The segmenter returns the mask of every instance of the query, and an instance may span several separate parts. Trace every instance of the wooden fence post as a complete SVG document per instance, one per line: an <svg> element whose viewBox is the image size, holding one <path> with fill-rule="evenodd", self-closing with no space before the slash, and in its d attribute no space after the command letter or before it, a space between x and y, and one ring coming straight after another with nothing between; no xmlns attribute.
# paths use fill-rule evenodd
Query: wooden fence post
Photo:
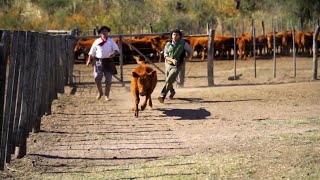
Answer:
<svg viewBox="0 0 320 180"><path fill-rule="evenodd" d="M302 18L300 16L299 19L298 25L299 31L302 31L303 27Z"/></svg>
<svg viewBox="0 0 320 180"><path fill-rule="evenodd" d="M242 35L245 31L244 19L242 17L241 19L240 27L241 29L241 33Z"/></svg>
<svg viewBox="0 0 320 180"><path fill-rule="evenodd" d="M202 30L201 21L198 21L198 32L196 33L201 34L202 32Z"/></svg>
<svg viewBox="0 0 320 180"><path fill-rule="evenodd" d="M4 105L5 100L5 91L6 83L7 61L8 51L9 47L10 35L8 31L4 30L5 31L0 31L1 40L0 45L0 124L0 153L0 170L4 170L5 160L6 162L5 155L7 142L8 128L9 120L4 118L5 116L4 112L5 104Z"/></svg>
<svg viewBox="0 0 320 180"><path fill-rule="evenodd" d="M293 26L292 29L292 36L293 42L292 40L293 44L293 77L296 77L296 55L295 40L295 30Z"/></svg>
<svg viewBox="0 0 320 180"><path fill-rule="evenodd" d="M317 79L318 69L318 50L319 44L318 46L318 42L317 38L318 40L319 30L320 26L318 25L315 30L313 38L313 78L311 79L315 80Z"/></svg>
<svg viewBox="0 0 320 180"><path fill-rule="evenodd" d="M234 27L234 23L232 27L233 27L233 32L234 46L234 79L236 79L237 71L237 57L236 42L237 42L236 35L236 28Z"/></svg>
<svg viewBox="0 0 320 180"><path fill-rule="evenodd" d="M275 33L275 29L276 28L272 27L273 39L273 77L276 78L276 48Z"/></svg>
<svg viewBox="0 0 320 180"><path fill-rule="evenodd" d="M52 76L50 77L52 78L50 82L51 86L50 91L51 89L50 104L50 110L51 108L51 102L55 99L57 99L57 83L58 85L57 74L58 70L57 70L59 65L58 61L58 57L57 55L59 51L58 44L58 36L54 36L50 35L50 39L49 41L51 45L51 49L52 49L50 57L54 57L54 59L50 58L46 60L48 61L52 61L51 64Z"/></svg>
<svg viewBox="0 0 320 180"><path fill-rule="evenodd" d="M253 36L253 55L254 69L254 77L256 78L257 77L256 62L256 30L253 24L253 34L252 32Z"/></svg>
<svg viewBox="0 0 320 180"><path fill-rule="evenodd" d="M261 22L262 28L262 35L265 36L265 28L264 21Z"/></svg>
<svg viewBox="0 0 320 180"><path fill-rule="evenodd" d="M21 40L19 45L20 47L19 49L22 56L20 56L21 62L20 70L19 83L18 94L21 94L21 98L18 98L18 100L21 99L20 107L17 111L19 118L16 118L17 126L16 141L15 158L22 158L26 153L26 129L26 119L27 115L26 108L29 104L29 100L28 96L30 95L28 90L28 78L29 72L28 74L29 69L26 63L29 59L29 52L31 51L27 51L28 46L30 46L30 39L28 35L28 32L24 31L23 30L22 35L24 38L24 40Z"/></svg>
<svg viewBox="0 0 320 180"><path fill-rule="evenodd" d="M36 49L38 50L36 54L35 61L36 64L35 69L36 67L35 79L36 83L34 92L35 96L35 100L34 111L35 118L33 122L32 132L35 133L36 133L40 132L41 116L42 116L41 111L41 106L42 92L41 90L42 86L42 82L41 71L43 71L42 64L43 61L41 60L43 52L43 35L39 33L37 33L37 42Z"/></svg>
<svg viewBox="0 0 320 180"><path fill-rule="evenodd" d="M221 21L221 35L224 36L225 28L225 26L224 21ZM209 32L208 33L209 35Z"/></svg>
<svg viewBox="0 0 320 180"><path fill-rule="evenodd" d="M208 86L213 86L214 84L214 41L215 31L214 29L210 29L209 39L208 44L208 53L207 58L208 56L207 64L207 68L208 82Z"/></svg>
<svg viewBox="0 0 320 180"><path fill-rule="evenodd" d="M9 163L11 159L11 154L15 153L14 152L15 146L15 139L17 128L17 117L19 117L17 114L17 110L20 107L18 103L19 97L18 91L20 68L20 59L17 59L21 56L18 54L19 44L19 40L24 39L22 36L21 39L20 39L21 33L18 31L14 31L12 37L12 45L10 51L10 58L9 71L7 87L5 114L5 122L9 124L5 125L8 127L7 132L7 138L5 138L6 142L2 144L6 144L6 162Z"/></svg>
<svg viewBox="0 0 320 180"><path fill-rule="evenodd" d="M152 24L151 22L149 25L149 33L153 33L153 29Z"/></svg>
<svg viewBox="0 0 320 180"><path fill-rule="evenodd" d="M28 70L29 75L28 76L28 84L29 102L27 108L27 114L26 118L27 124L27 139L29 132L33 131L32 130L33 122L35 117L34 114L33 110L34 106L35 98L34 94L35 90L35 83L36 85L35 79L36 67L35 63L36 55L36 51L35 51L37 44L36 33L34 32L29 32L30 43L28 47L29 48L33 49L35 50L31 50L29 55L27 63L26 63L29 69Z"/></svg>
<svg viewBox="0 0 320 180"><path fill-rule="evenodd" d="M67 70L65 79L68 85L72 85L73 83L73 72L74 58L74 54L73 49L76 43L76 41L74 37L72 36L68 36L67 39L68 58L67 61Z"/></svg>
<svg viewBox="0 0 320 180"><path fill-rule="evenodd" d="M47 35L47 45L46 56L45 61L48 66L47 67L47 89L46 104L46 115L51 115L52 111L51 106L51 102L53 98L52 99L53 94L54 86L53 87L54 81L54 60L50 60L53 55L53 53L52 49L55 49L52 47L54 47L51 41L52 39L53 38L49 35Z"/></svg>
<svg viewBox="0 0 320 180"><path fill-rule="evenodd" d="M58 50L59 50L57 55L58 67L57 80L58 80L57 89L57 93L64 93L64 75L65 71L64 70L65 68L64 57L66 57L65 40L64 36L59 36L58 41Z"/></svg>
<svg viewBox="0 0 320 180"><path fill-rule="evenodd" d="M251 19L251 34L253 34L254 23L254 19Z"/></svg>
<svg viewBox="0 0 320 180"><path fill-rule="evenodd" d="M120 80L122 84L122 86L124 86L123 79L123 40L122 35L119 35L119 49L120 53L119 51L120 55L119 59L120 69Z"/></svg>

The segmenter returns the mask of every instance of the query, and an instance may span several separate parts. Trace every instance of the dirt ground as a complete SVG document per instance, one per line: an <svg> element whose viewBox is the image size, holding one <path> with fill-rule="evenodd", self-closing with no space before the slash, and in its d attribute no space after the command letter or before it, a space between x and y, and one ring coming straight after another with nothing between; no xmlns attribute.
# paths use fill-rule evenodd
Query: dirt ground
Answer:
<svg viewBox="0 0 320 180"><path fill-rule="evenodd" d="M96 91L92 76L92 68L81 64L75 65L75 87L66 87L66 92L53 102L52 114L42 117L42 132L29 135L27 154L23 159L13 159L5 171L0 172L0 178L9 179L222 179L320 179L320 81L312 81L312 58L297 58L296 78L293 77L293 58L277 58L276 78L273 77L273 59L257 60L257 77L254 78L253 60L237 61L236 74L239 80L227 80L234 76L234 61L218 61L214 62L215 86L208 88L207 69L207 62L192 61L187 63L185 88L176 88L175 100L167 100L162 105L156 100L164 84L164 76L158 71L158 84L152 96L154 107L140 112L139 118L134 118L133 101L130 90L130 73L137 64L124 65L124 86L114 77L109 103L102 99L95 101ZM163 63L155 63L159 68L164 70Z"/></svg>

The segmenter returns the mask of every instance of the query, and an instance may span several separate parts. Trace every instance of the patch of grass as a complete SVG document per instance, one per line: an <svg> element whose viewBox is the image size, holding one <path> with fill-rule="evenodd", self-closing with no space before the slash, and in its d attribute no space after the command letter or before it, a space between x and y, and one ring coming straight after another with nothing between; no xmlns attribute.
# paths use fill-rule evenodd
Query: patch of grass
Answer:
<svg viewBox="0 0 320 180"><path fill-rule="evenodd" d="M282 134L280 137L281 140L286 141L291 141L288 143L300 144L298 145L304 144L308 144L312 143L312 146L315 143L319 145L320 145L320 130L310 130L312 131L307 131L303 133L296 133Z"/></svg>
<svg viewBox="0 0 320 180"><path fill-rule="evenodd" d="M297 120L297 122L295 123L300 124L315 125L320 125L320 117L316 118L308 118L304 120Z"/></svg>
<svg viewBox="0 0 320 180"><path fill-rule="evenodd" d="M262 149L251 146L252 150L246 151L235 151L215 153L202 153L190 155L170 157L144 162L120 165L113 164L109 161L101 165L74 167L66 170L65 168L57 169L53 169L49 168L47 172L36 172L32 174L28 174L29 177L23 176L27 179L89 179L170 179L259 179L279 179L283 178L296 179L320 179L320 156L317 151L320 147L302 146L291 147L289 139L282 139L280 144L268 146L266 143Z"/></svg>
<svg viewBox="0 0 320 180"><path fill-rule="evenodd" d="M229 177L233 178L242 177L251 177L255 172L254 168L250 164L250 158L248 158L244 155L240 154L236 155L226 154L222 156L204 153L205 154L198 154L187 156L180 156L161 159L138 164L136 164L121 166L96 167L88 171L93 173L80 173L82 170L75 170L74 173L65 174L62 178L71 179L83 178L88 179L133 179L142 178L187 179L210 178L208 179L224 178ZM55 174L48 174L50 178L54 178Z"/></svg>
<svg viewBox="0 0 320 180"><path fill-rule="evenodd" d="M319 126L320 124L320 117L313 117L315 118L298 119L293 119L287 120L289 119L284 120L278 119L261 119L263 120L257 119L252 120L263 125L268 125L283 126L287 126L289 125L294 127L297 126L302 125L306 125Z"/></svg>
<svg viewBox="0 0 320 180"><path fill-rule="evenodd" d="M320 146L320 129L312 130L306 131L302 133L284 133L279 135L272 140L277 141L278 147L274 150L278 152L281 163L291 167L286 170L285 174L285 178L294 179L310 179L320 179L320 156L319 152ZM302 120L297 122L301 122L311 124L317 124L318 122L312 118L307 120Z"/></svg>

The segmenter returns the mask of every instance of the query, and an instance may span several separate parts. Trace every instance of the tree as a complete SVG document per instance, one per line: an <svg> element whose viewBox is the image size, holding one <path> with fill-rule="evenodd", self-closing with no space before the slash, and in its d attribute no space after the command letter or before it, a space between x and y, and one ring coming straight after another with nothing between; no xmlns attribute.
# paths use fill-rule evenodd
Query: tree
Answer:
<svg viewBox="0 0 320 180"><path fill-rule="evenodd" d="M58 10L67 6L71 4L71 1L69 0L31 0L31 2L46 10L48 12L49 16L52 15Z"/></svg>

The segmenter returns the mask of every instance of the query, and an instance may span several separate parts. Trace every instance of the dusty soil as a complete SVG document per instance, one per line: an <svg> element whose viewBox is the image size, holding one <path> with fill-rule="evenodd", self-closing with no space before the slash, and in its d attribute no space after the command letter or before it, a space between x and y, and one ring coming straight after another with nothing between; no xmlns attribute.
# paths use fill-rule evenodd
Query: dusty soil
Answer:
<svg viewBox="0 0 320 180"><path fill-rule="evenodd" d="M112 101L95 100L96 91L92 77L92 68L81 64L76 64L74 73L77 84L75 87L66 87L66 92L53 102L52 114L42 118L42 132L29 135L27 156L21 159L13 159L6 170L2 172L0 177L8 179L136 179L140 178L163 179L215 179L219 178L286 179L319 179L320 173L320 81L311 81L312 73L312 58L298 58L296 78L293 77L293 63L291 58L278 58L276 78L273 78L273 60L257 60L257 78L254 78L253 60L236 61L238 80L227 80L234 75L234 61L215 61L215 86L208 87L206 62L188 62L186 69L186 78L185 87L176 89L177 93L174 100L167 100L162 105L156 100L164 83L164 76L158 72L159 81L152 97L154 107L140 112L139 118L135 118L132 110L133 102L130 91L130 71L138 65L124 65L124 88L115 77L110 97ZM164 69L163 63L155 63L159 68Z"/></svg>

